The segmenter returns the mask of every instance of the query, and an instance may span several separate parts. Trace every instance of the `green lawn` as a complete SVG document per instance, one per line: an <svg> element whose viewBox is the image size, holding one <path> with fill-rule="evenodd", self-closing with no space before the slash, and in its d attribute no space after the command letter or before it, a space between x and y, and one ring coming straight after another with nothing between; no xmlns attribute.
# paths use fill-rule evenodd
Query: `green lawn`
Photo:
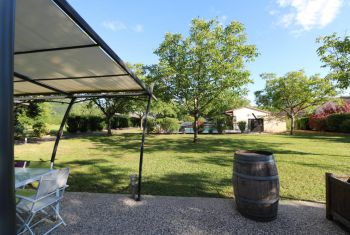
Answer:
<svg viewBox="0 0 350 235"><path fill-rule="evenodd" d="M233 152L238 149L252 149L269 150L275 153L280 177L281 193L282 198L325 201L324 173L328 171L336 173L350 173L350 136L298 135L294 136L282 135L263 135L200 135L200 142L196 144L192 143L192 135L151 135L146 138L143 178L143 193L157 195L205 196L212 197L232 197L232 186L231 181ZM123 133L111 137L103 136L90 136L61 140L56 161L56 167L63 167L67 166L71 168L71 175L69 181L71 191L128 193L129 175L138 171L140 134L136 133L129 134ZM45 142L38 144L16 145L15 150L16 159L23 159L35 161L43 161L48 165L53 145L53 142Z"/></svg>

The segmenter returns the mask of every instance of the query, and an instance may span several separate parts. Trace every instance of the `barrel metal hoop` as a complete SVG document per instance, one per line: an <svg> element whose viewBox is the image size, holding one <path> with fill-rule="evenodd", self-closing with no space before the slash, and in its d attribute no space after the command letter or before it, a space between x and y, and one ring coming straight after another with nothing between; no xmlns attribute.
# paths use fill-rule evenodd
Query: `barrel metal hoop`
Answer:
<svg viewBox="0 0 350 235"><path fill-rule="evenodd" d="M234 162L246 164L252 164L267 163L275 163L275 161L276 160L272 159L265 161L254 161L235 159Z"/></svg>
<svg viewBox="0 0 350 235"><path fill-rule="evenodd" d="M235 172L234 171L234 175L238 176L242 178L255 180L260 181L264 181L278 179L279 177L278 175L272 176L252 176L239 173Z"/></svg>
<svg viewBox="0 0 350 235"><path fill-rule="evenodd" d="M236 154L234 158L236 160L253 161L251 162L260 161L266 162L267 161L274 160L274 156L273 155L269 156L263 156L259 157L251 156L241 156Z"/></svg>
<svg viewBox="0 0 350 235"><path fill-rule="evenodd" d="M273 204L277 202L278 200L279 202L279 198L277 195L277 198L268 200L254 200L243 198L242 198L238 196L237 199L237 200L248 203L259 204Z"/></svg>

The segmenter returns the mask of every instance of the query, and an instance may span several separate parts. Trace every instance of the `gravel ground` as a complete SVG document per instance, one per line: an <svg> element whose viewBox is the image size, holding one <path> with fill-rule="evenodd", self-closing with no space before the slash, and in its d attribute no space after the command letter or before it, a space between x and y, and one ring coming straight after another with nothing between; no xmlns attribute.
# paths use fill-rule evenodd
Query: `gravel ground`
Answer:
<svg viewBox="0 0 350 235"><path fill-rule="evenodd" d="M284 200L280 202L278 217L275 221L266 223L253 221L243 217L236 211L233 200L229 199L213 198L183 197L151 196L144 196L142 202L136 202L126 195L83 193L66 193L62 206L62 214L67 224L66 228L62 225L51 234L82 234L86 235L93 234L103 235L126 234L333 234L348 234L336 224L325 219L325 208L324 204L299 201L288 201Z"/></svg>

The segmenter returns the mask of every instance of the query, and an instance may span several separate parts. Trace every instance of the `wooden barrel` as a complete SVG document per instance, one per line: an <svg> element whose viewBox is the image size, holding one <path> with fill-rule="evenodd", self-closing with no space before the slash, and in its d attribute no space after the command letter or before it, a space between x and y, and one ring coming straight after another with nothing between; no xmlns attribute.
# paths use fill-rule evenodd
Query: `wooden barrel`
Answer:
<svg viewBox="0 0 350 235"><path fill-rule="evenodd" d="M244 216L257 221L270 221L276 219L277 215L279 198L279 179L276 165L274 157L271 152L261 151L249 151L242 150L235 152L233 168L233 183L235 200L238 211Z"/></svg>

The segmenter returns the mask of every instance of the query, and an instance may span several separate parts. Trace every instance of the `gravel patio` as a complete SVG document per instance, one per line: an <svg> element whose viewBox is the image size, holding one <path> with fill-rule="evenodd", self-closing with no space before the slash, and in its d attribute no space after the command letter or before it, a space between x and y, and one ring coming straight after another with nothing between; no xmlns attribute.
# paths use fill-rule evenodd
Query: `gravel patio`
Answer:
<svg viewBox="0 0 350 235"><path fill-rule="evenodd" d="M85 193L77 193L67 192L62 205L62 214L67 224L66 228L62 226L52 233L55 234L100 234L183 234L333 234L348 234L334 223L325 219L325 204L300 201L294 201L284 200L280 202L278 219L270 223L255 222L241 216L234 208L234 201L230 199L189 197L153 196L144 196L142 202L136 202L126 195Z"/></svg>

